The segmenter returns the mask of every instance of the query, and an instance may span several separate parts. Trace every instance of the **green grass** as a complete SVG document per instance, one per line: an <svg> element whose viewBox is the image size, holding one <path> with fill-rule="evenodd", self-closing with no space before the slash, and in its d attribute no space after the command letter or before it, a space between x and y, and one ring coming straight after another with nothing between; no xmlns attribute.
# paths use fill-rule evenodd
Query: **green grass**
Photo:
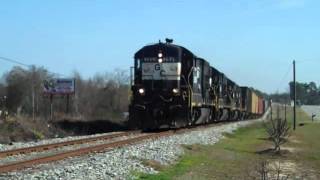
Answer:
<svg viewBox="0 0 320 180"><path fill-rule="evenodd" d="M141 179L159 179L163 180L168 179L238 179L248 179L248 172L253 170L258 163L263 159L267 159L273 161L282 161L280 162L291 161L296 163L300 170L305 170L313 172L316 177L320 177L319 173L320 171L320 123L311 122L310 117L300 110L297 111L297 124L303 123L304 126L297 126L297 130L291 133L288 143L284 145L284 149L290 148L295 150L280 156L269 153L257 153L273 147L271 142L267 140L267 136L262 123L256 123L244 128L240 128L231 134L225 134L225 138L218 142L217 144L209 146L199 145L195 145L185 146L186 151L176 164L165 167L160 169L160 173L154 175L137 173L136 175ZM291 122L292 116L289 110L287 119ZM280 114L284 114L282 110ZM274 112L273 117L276 117Z"/></svg>
<svg viewBox="0 0 320 180"><path fill-rule="evenodd" d="M193 166L195 165L199 165L203 158L204 157L199 158L198 156L189 155L182 158L180 160L176 165L169 168L165 168L161 173L154 175L141 174L140 177L140 179L161 179L171 179L171 177L175 176L179 176L184 174L187 171Z"/></svg>
<svg viewBox="0 0 320 180"><path fill-rule="evenodd" d="M157 175L140 174L140 179L207 179L225 177L222 179L229 179L232 174L240 174L243 169L243 164L251 163L249 162L250 156L259 156L254 153L256 152L255 147L260 145L264 141L265 133L260 124L251 125L253 126L238 129L234 134L225 134L226 138L215 145L210 146L194 145L185 146L186 152L184 156L179 160L177 164L165 168ZM256 137L254 138L247 138L249 137Z"/></svg>

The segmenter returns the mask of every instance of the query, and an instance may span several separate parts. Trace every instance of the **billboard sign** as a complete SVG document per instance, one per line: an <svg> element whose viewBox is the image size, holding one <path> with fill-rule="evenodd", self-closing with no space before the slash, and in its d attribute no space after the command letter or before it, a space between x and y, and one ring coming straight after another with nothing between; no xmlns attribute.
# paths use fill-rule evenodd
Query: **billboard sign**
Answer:
<svg viewBox="0 0 320 180"><path fill-rule="evenodd" d="M61 79L60 78L58 79L45 80L43 84L43 90L45 94L56 95L67 95L74 94L75 90L75 79L65 79L67 78Z"/></svg>

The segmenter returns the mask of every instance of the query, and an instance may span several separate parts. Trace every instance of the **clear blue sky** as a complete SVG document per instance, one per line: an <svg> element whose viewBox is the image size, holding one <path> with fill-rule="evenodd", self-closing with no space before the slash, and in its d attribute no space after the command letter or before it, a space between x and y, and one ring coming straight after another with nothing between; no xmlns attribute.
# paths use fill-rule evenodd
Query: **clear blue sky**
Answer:
<svg viewBox="0 0 320 180"><path fill-rule="evenodd" d="M285 78L279 87L280 82L293 59L300 61L310 61L298 63L297 75L299 81L315 81L318 85L320 81L319 73L320 61L320 13L319 9L320 1L302 0L202 0L195 1L181 0L139 0L116 0L112 1L100 0L53 0L49 1L21 0L1 1L0 8L0 56L16 59L25 63L45 67L54 72L69 75L75 70L79 71L84 77L91 77L98 72L111 71L116 68L127 69L132 65L134 52L146 44L156 42L167 37L173 38L175 43L185 46L199 56L204 58L239 84L251 86L267 92L274 92L278 89L282 91L286 90L291 73ZM0 74L10 70L13 64L0 60Z"/></svg>

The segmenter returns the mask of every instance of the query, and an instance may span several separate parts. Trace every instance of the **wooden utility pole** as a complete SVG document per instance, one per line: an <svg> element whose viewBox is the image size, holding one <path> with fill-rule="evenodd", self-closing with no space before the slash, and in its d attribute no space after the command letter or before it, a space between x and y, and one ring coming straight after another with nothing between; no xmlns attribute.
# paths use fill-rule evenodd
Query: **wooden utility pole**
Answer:
<svg viewBox="0 0 320 180"><path fill-rule="evenodd" d="M52 122L53 118L53 96L54 95L50 94L50 119Z"/></svg>
<svg viewBox="0 0 320 180"><path fill-rule="evenodd" d="M293 90L293 98L294 102L293 111L293 130L297 129L296 128L296 74L295 70L296 72L295 65L295 60L293 60L293 87L294 85Z"/></svg>
<svg viewBox="0 0 320 180"><path fill-rule="evenodd" d="M33 66L31 67L32 75L32 113L33 121L35 121L35 66Z"/></svg>

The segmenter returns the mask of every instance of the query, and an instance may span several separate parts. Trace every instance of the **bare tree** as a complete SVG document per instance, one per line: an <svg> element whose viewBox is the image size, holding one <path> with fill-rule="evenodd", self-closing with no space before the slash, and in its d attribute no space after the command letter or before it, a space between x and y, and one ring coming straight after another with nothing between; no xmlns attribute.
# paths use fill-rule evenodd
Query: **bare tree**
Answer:
<svg viewBox="0 0 320 180"><path fill-rule="evenodd" d="M268 133L269 139L271 139L274 145L274 151L277 153L279 153L281 149L281 145L285 143L287 141L287 137L289 136L290 125L289 127L287 120L279 118L275 118L277 119L271 119L266 123L264 123L264 126L267 133Z"/></svg>
<svg viewBox="0 0 320 180"><path fill-rule="evenodd" d="M288 172L284 172L280 162L276 163L276 162L273 163L267 160L262 160L257 162L254 168L249 168L246 175L245 179L258 180L285 180L289 179L290 175L289 176Z"/></svg>

